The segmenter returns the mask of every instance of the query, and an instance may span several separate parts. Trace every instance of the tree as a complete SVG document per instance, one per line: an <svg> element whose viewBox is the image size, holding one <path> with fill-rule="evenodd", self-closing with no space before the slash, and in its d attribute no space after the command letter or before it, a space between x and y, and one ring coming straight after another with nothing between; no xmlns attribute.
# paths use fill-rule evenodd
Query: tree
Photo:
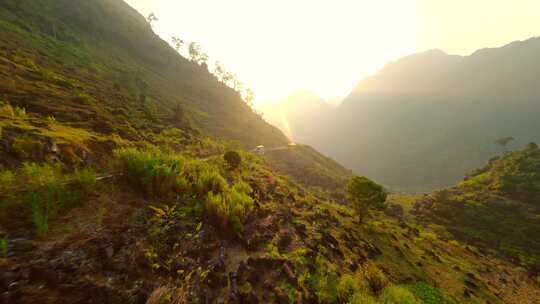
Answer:
<svg viewBox="0 0 540 304"><path fill-rule="evenodd" d="M184 41L181 39L177 37L172 37L171 40L174 48L178 53L184 44Z"/></svg>
<svg viewBox="0 0 540 304"><path fill-rule="evenodd" d="M195 42L191 42L188 48L189 54L191 61L192 61L200 65L206 65L208 60L208 56L206 53L202 52L201 48L199 44Z"/></svg>
<svg viewBox="0 0 540 304"><path fill-rule="evenodd" d="M219 62L215 62L215 65L214 74L217 78L219 81L223 81L223 77L227 72L224 66Z"/></svg>
<svg viewBox="0 0 540 304"><path fill-rule="evenodd" d="M245 91L245 97L244 97L247 104L251 107L253 107L254 96L254 92L249 88L248 87Z"/></svg>
<svg viewBox="0 0 540 304"><path fill-rule="evenodd" d="M354 176L349 182L347 186L348 199L352 202L353 207L357 214L360 223L362 222L364 217L369 213L369 209L376 209L381 210L385 208L387 195L382 186L367 178L362 176Z"/></svg>
<svg viewBox="0 0 540 304"><path fill-rule="evenodd" d="M148 24L152 27L153 27L153 23L159 20L156 15L153 12L148 15L146 21L147 19Z"/></svg>
<svg viewBox="0 0 540 304"><path fill-rule="evenodd" d="M506 148L509 143L515 140L513 137L504 137L496 140L495 143L503 148L504 152L507 153L507 149Z"/></svg>
<svg viewBox="0 0 540 304"><path fill-rule="evenodd" d="M230 169L235 169L239 167L241 163L241 157L239 153L235 151L227 151L224 155L224 159L228 165Z"/></svg>

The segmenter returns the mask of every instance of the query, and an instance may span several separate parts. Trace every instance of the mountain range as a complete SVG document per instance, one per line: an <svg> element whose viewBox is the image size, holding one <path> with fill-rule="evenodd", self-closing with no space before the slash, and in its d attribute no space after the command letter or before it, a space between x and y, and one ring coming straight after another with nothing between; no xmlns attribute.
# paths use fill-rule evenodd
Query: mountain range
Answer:
<svg viewBox="0 0 540 304"><path fill-rule="evenodd" d="M485 163L493 156L503 151L494 143L497 139L509 136L516 138L510 146L517 147L540 139L540 88L538 84L540 73L540 38L532 38L525 41L514 42L500 48L482 49L469 56L448 55L439 50L433 50L405 57L389 64L376 74L361 81L338 107L320 106L320 100L311 98L318 111L313 115L311 103L306 110L294 108L286 120L295 128L295 140L309 144L356 171L370 176L397 191L425 191L454 184L469 171ZM303 100L299 105L306 104Z"/></svg>

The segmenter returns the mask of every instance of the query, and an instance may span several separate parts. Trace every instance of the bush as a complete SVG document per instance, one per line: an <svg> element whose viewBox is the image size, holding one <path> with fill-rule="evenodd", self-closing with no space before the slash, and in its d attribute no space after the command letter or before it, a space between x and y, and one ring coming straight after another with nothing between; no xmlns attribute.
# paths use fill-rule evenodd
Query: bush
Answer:
<svg viewBox="0 0 540 304"><path fill-rule="evenodd" d="M373 292L377 293L387 286L389 282L388 281L388 280L384 274L375 264L369 263L365 266L364 271L364 275L366 278Z"/></svg>
<svg viewBox="0 0 540 304"><path fill-rule="evenodd" d="M189 185L191 191L197 195L202 196L207 195L208 192L220 193L224 191L228 188L228 185L224 178L220 175L219 170L214 166L202 161L191 161L186 164L185 173L185 178Z"/></svg>
<svg viewBox="0 0 540 304"><path fill-rule="evenodd" d="M0 172L0 194L5 194L12 191L12 190L14 186L15 176L12 171L8 170L6 170Z"/></svg>
<svg viewBox="0 0 540 304"><path fill-rule="evenodd" d="M413 304L420 303L416 299L414 295L406 288L401 286L390 286L385 288L379 298L379 302L382 304Z"/></svg>
<svg viewBox="0 0 540 304"><path fill-rule="evenodd" d="M123 173L126 180L134 186L143 189L147 195L154 197L167 198L182 191L186 186L180 175L183 171L185 160L181 156L163 152L155 147L149 147L141 150L134 148L123 148L113 151L114 155L118 160L120 169Z"/></svg>
<svg viewBox="0 0 540 304"><path fill-rule="evenodd" d="M360 292L356 292L347 303L350 304L376 304L378 303L376 299L372 296L369 294Z"/></svg>
<svg viewBox="0 0 540 304"><path fill-rule="evenodd" d="M427 283L423 282L420 282L415 284L410 288L414 295L425 304L439 304L443 303L443 296L439 289Z"/></svg>
<svg viewBox="0 0 540 304"><path fill-rule="evenodd" d="M95 185L97 181L97 177L95 172L93 170L89 169L76 169L74 174L74 178L77 185L87 194L92 190Z"/></svg>
<svg viewBox="0 0 540 304"><path fill-rule="evenodd" d="M89 171L79 171L74 174L74 181L81 186L74 189L70 184L71 176L62 173L61 167L48 164L24 163L22 167L15 172L7 171L0 173L0 192L5 199L0 206L0 219L12 225L19 220L24 223L31 222L35 227L38 234L42 235L48 233L50 220L70 208L81 202L85 195L89 193L95 182L95 175Z"/></svg>
<svg viewBox="0 0 540 304"><path fill-rule="evenodd" d="M358 284L353 276L348 274L344 274L340 279L337 285L337 290L339 299L343 302L345 302L350 299L357 290L359 290Z"/></svg>
<svg viewBox="0 0 540 304"><path fill-rule="evenodd" d="M322 255L318 254L315 260L315 268L313 272L314 273L310 273L307 279L312 288L315 292L319 303L336 303L338 299L338 291L337 287L339 278L336 274L336 267L331 263Z"/></svg>
<svg viewBox="0 0 540 304"><path fill-rule="evenodd" d="M0 102L0 116L4 116L12 118L15 117L15 113L13 107L8 103L6 103Z"/></svg>
<svg viewBox="0 0 540 304"><path fill-rule="evenodd" d="M235 151L227 151L224 155L224 159L226 162L229 168L234 169L238 168L241 164L241 157L239 153Z"/></svg>
<svg viewBox="0 0 540 304"><path fill-rule="evenodd" d="M247 183L240 181L231 188L219 193L209 192L208 195L206 205L206 212L210 217L215 219L222 228L227 228L232 227L235 232L239 233L243 233L243 226L254 205L253 199L248 195L253 191Z"/></svg>

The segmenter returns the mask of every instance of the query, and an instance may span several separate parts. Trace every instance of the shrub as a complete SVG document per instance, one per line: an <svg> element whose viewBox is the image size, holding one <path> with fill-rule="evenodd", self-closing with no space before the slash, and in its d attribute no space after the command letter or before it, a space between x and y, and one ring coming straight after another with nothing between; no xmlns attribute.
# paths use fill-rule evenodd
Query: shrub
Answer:
<svg viewBox="0 0 540 304"><path fill-rule="evenodd" d="M420 282L415 284L410 288L414 295L425 304L438 304L443 303L443 296L439 289L427 283L424 282Z"/></svg>
<svg viewBox="0 0 540 304"><path fill-rule="evenodd" d="M185 174L184 175L189 185L190 185L191 191L200 196L203 196L210 192L219 193L225 191L228 187L228 185L224 178L220 175L219 170L214 166L202 161L192 161L186 164Z"/></svg>
<svg viewBox="0 0 540 304"><path fill-rule="evenodd" d="M356 292L347 303L350 304L376 304L378 303L376 299L374 297L367 293L360 292Z"/></svg>
<svg viewBox="0 0 540 304"><path fill-rule="evenodd" d="M74 178L76 183L83 191L84 192L88 194L95 185L97 181L97 177L95 172L93 170L89 169L76 169L74 174Z"/></svg>
<svg viewBox="0 0 540 304"><path fill-rule="evenodd" d="M0 103L0 116L4 116L12 118L15 117L15 113L13 107L8 103Z"/></svg>
<svg viewBox="0 0 540 304"><path fill-rule="evenodd" d="M149 196L166 198L176 193L178 193L186 187L185 182L180 175L183 171L185 161L181 156L163 152L155 147L148 147L142 150L134 148L122 148L114 151L114 155L118 159L120 168L128 182L137 187L144 189L145 193Z"/></svg>
<svg viewBox="0 0 540 304"><path fill-rule="evenodd" d="M254 205L253 199L248 195L253 191L247 183L240 181L231 188L219 193L209 192L207 197L206 210L208 215L216 220L219 225L223 228L232 227L235 232L239 233L243 233L243 226Z"/></svg>
<svg viewBox="0 0 540 304"><path fill-rule="evenodd" d="M9 192L12 190L14 186L15 176L11 170L0 171L0 193L4 194Z"/></svg>
<svg viewBox="0 0 540 304"><path fill-rule="evenodd" d="M26 113L26 109L24 108L19 107L15 107L15 115L18 117L22 118L26 118L27 114Z"/></svg>
<svg viewBox="0 0 540 304"><path fill-rule="evenodd" d="M95 175L89 171L79 171L74 174L75 180L81 187L73 188L69 182L71 180L69 176L62 173L61 167L48 164L24 163L23 166L14 173L10 171L5 171L0 174L0 189L2 194L7 195L7 199L3 201L0 210L0 218L13 224L17 220L24 222L31 222L35 227L38 234L42 235L47 233L49 229L49 222L59 214L81 202L85 195L89 193L95 182Z"/></svg>
<svg viewBox="0 0 540 304"><path fill-rule="evenodd" d="M344 274L340 279L337 285L337 290L339 299L343 302L344 302L350 299L355 292L359 289L358 285L353 276L349 274Z"/></svg>
<svg viewBox="0 0 540 304"><path fill-rule="evenodd" d="M14 138L11 147L12 151L16 154L19 159L24 160L38 160L41 156L43 149L43 145L38 139L32 138L29 136L19 136Z"/></svg>
<svg viewBox="0 0 540 304"><path fill-rule="evenodd" d="M226 162L229 168L234 169L238 168L241 164L241 157L239 153L235 151L227 151L224 155L224 159Z"/></svg>
<svg viewBox="0 0 540 304"><path fill-rule="evenodd" d="M42 235L47 233L49 229L49 219L55 216L65 203L64 191L62 182L63 182L59 167L54 167L48 164L41 165L33 163L25 163L21 170L20 177L25 180L28 192L24 196L23 200L25 204L31 208L31 219L36 228L38 234Z"/></svg>
<svg viewBox="0 0 540 304"><path fill-rule="evenodd" d="M393 285L395 286L390 286L384 289L382 293L379 298L379 302L382 304L414 304L418 303L415 297L407 288L401 286L397 286Z"/></svg>
<svg viewBox="0 0 540 304"><path fill-rule="evenodd" d="M318 299L319 303L336 303L338 299L338 292L337 287L338 281L338 277L336 273L335 265L329 262L323 255L319 254L315 260L315 268L313 273L309 274L308 281L312 288L315 292Z"/></svg>
<svg viewBox="0 0 540 304"><path fill-rule="evenodd" d="M377 293L388 285L388 280L384 274L376 265L372 263L369 263L365 266L364 271L364 275L366 278L373 292Z"/></svg>

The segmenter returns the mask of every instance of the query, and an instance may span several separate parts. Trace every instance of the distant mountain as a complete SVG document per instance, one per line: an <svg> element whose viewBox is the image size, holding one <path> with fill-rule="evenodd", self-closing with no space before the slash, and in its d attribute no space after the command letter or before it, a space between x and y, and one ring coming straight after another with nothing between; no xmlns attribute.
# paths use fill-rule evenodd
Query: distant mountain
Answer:
<svg viewBox="0 0 540 304"><path fill-rule="evenodd" d="M463 177L466 172L480 165L501 150L493 143L498 137L511 136L516 138L515 146L540 140L540 67L540 38L533 38L526 41L515 42L500 48L480 50L469 56L451 56L437 49L409 56L389 64L377 74L362 81L337 109L327 113L322 124L315 122L296 132L305 133L306 142L356 171L374 178L395 190L424 191L453 184Z"/></svg>
<svg viewBox="0 0 540 304"><path fill-rule="evenodd" d="M323 124L328 117L328 115L335 107L324 100L319 96L312 92L306 91L299 91L291 94L277 103L273 104L263 105L259 109L263 114L265 120L281 129L289 138L292 141L296 141L302 143L313 142L317 142L317 135L310 131L311 126Z"/></svg>

